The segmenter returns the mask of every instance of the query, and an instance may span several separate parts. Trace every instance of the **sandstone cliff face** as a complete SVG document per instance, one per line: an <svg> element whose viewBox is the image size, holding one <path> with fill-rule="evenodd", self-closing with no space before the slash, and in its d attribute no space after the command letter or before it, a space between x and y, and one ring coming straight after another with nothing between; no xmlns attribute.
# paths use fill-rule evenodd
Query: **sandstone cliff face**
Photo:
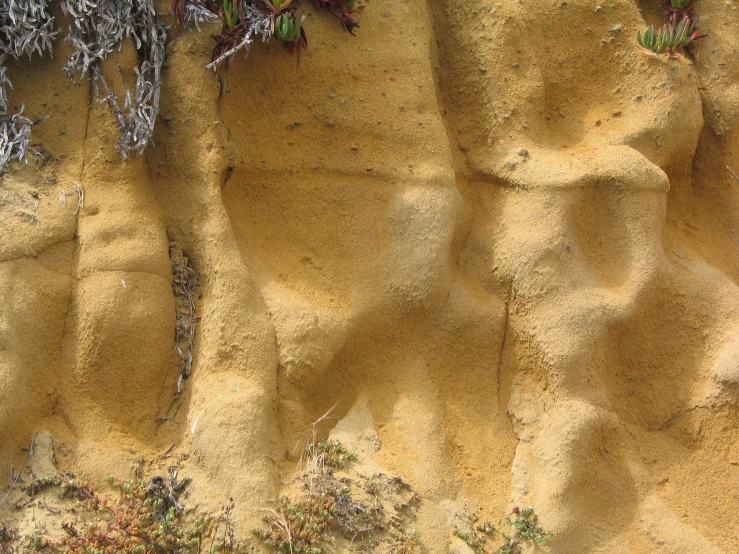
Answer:
<svg viewBox="0 0 739 554"><path fill-rule="evenodd" d="M34 138L59 161L15 167L2 177L0 263L0 448L4 470L24 455L16 449L38 429L53 435L58 466L95 476L128 474L133 456L166 467L173 452L192 481L189 505L215 512L229 495L236 499L238 529L244 536L295 464L294 444L332 404L342 439L375 468L405 477L422 495L417 525L427 552L462 551L450 532L457 513L472 510L495 520L512 505L534 505L546 527L558 532L550 552L658 553L739 551L739 502L739 181L729 168L739 170L739 11L733 2L698 2L704 38L696 49L697 63L645 56L636 46L635 33L658 17L659 2L494 2L375 0L368 2L355 39L319 17L310 16L311 43L299 66L279 48L255 47L247 61L238 57L220 82L204 69L212 45L207 34L172 32L155 146L124 163L113 147L118 133L106 107L93 101L87 83L77 89L63 77L64 45L54 59L12 65L13 103L26 103L26 114L52 116L35 130ZM181 360L174 350L176 299L172 291L171 246L182 249L201 278L196 298L198 321L192 375L176 395ZM134 51L124 51L110 62L130 66Z"/></svg>

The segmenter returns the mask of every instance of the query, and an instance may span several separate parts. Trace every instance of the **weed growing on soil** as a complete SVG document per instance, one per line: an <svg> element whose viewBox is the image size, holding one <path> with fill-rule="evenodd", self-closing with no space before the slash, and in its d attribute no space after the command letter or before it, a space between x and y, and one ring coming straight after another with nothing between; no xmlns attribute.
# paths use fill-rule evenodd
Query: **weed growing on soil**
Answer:
<svg viewBox="0 0 739 554"><path fill-rule="evenodd" d="M62 535L58 538L47 536L44 529L36 529L25 537L28 551L36 553L63 554L193 554L202 552L202 538L205 521L201 518L190 525L181 520L182 505L178 502L176 496L182 489L185 483L177 483L175 472L167 479L158 476L148 480L123 480L110 478L109 483L117 494L116 499L101 495L87 480L79 479L69 473L63 474L58 478L45 478L34 481L25 490L31 498L48 489L57 489L61 498L75 502L73 511L79 520L61 524ZM211 554L220 551L220 545L204 552Z"/></svg>
<svg viewBox="0 0 739 554"><path fill-rule="evenodd" d="M506 518L507 523L516 530L516 534L526 541L535 543L541 545L547 544L548 538L554 537L554 533L546 531L538 524L538 516L534 514L533 508L529 507L522 509L515 507L512 511Z"/></svg>
<svg viewBox="0 0 739 554"><path fill-rule="evenodd" d="M466 532L456 527L453 532L455 536L459 538L463 541L477 554L490 554L492 551L487 548L488 537L484 535L479 535L474 532Z"/></svg>
<svg viewBox="0 0 739 554"><path fill-rule="evenodd" d="M337 440L320 440L317 445L309 444L306 448L306 454L311 457L321 458L323 465L333 468L340 469L346 467L348 463L357 460L357 453L347 451L345 447Z"/></svg>
<svg viewBox="0 0 739 554"><path fill-rule="evenodd" d="M392 546L391 554L414 554L420 546L420 536L417 530L415 530L409 533L406 533L397 538L395 542Z"/></svg>
<svg viewBox="0 0 739 554"><path fill-rule="evenodd" d="M229 502L223 507L220 516L216 519L214 528L210 538L210 544L207 549L201 544L198 554L202 552L206 554L212 554L216 553L223 554L233 554L236 550L236 540L234 528L233 511L235 507L235 503L233 498L229 498Z"/></svg>
<svg viewBox="0 0 739 554"><path fill-rule="evenodd" d="M405 529L415 516L414 511L418 504L419 497L402 478L378 474L364 476L347 469L357 458L356 454L347 450L338 440L323 440L318 442L314 440L305 448L303 465L306 469L295 478L301 489L294 497L282 496L273 508L265 509L267 529L253 529L254 534L274 551L283 554L323 554L344 539L354 545L361 545L369 551L387 554L412 554L420 545L418 531Z"/></svg>
<svg viewBox="0 0 739 554"><path fill-rule="evenodd" d="M553 537L555 533L544 530L538 523L538 517L531 507L521 509L516 506L506 518L507 524L514 529L511 535L499 530L495 529L490 522L478 526L472 531L465 531L457 527L454 528L453 534L464 542L477 554L515 554L520 552L520 545L525 542L531 544L546 545L549 538ZM487 543L494 534L500 535L505 542L495 550Z"/></svg>
<svg viewBox="0 0 739 554"><path fill-rule="evenodd" d="M284 496L279 500L275 508L269 510L269 515L265 517L265 521L269 526L268 530L255 529L254 534L263 541L265 545L282 554L302 553L311 554L320 554L325 552L323 545L335 545L335 540L329 528L334 522L334 515L336 511L335 498L329 494L313 493L306 499L295 502Z"/></svg>

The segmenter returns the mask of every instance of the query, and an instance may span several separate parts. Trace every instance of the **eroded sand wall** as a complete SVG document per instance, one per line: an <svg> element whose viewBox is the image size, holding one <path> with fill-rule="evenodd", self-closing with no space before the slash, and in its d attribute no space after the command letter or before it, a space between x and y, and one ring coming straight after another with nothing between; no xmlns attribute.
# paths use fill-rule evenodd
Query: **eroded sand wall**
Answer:
<svg viewBox="0 0 739 554"><path fill-rule="evenodd" d="M462 548L450 532L459 513L479 508L482 518L498 519L511 505L534 505L546 527L557 532L551 552L732 552L739 549L737 397L739 390L738 183L726 166L739 171L738 11L734 3L697 3L705 38L696 46L697 64L646 55L637 48L635 33L661 16L659 2L439 2L374 0L364 8L356 39L316 13L309 16L310 48L299 65L279 47L261 46L234 62L221 81L203 69L212 46L208 35L172 30L154 148L124 164L113 147L118 132L106 106L93 102L88 84L76 88L63 77L64 44L55 59L11 64L12 96L31 115L50 114L33 137L59 161L13 168L0 185L3 201L0 277L0 450L4 464L17 463L18 449L38 429L54 435L58 465L97 477L130 472L131 459L141 456L155 464L162 452L177 452L184 472L193 477L189 505L216 512L229 495L237 500L237 523L244 536L295 465L294 444L335 403L342 439L362 452L366 463L412 482L423 498L417 524L429 553ZM175 299L171 289L170 244L183 249L200 276L194 372L178 396L179 357L174 353ZM108 62L130 67L136 53L126 49ZM85 204L77 210L78 184Z"/></svg>

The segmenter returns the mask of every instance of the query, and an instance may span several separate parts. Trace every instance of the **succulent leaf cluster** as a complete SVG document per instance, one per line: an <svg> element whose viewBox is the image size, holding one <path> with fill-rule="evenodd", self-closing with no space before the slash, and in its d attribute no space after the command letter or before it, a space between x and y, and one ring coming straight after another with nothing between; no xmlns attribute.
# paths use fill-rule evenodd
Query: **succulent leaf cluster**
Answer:
<svg viewBox="0 0 739 554"><path fill-rule="evenodd" d="M281 40L287 42L299 42L304 32L302 28L302 24L305 20L305 16L301 15L299 10L294 13L288 12L279 15L275 20L275 35Z"/></svg>
<svg viewBox="0 0 739 554"><path fill-rule="evenodd" d="M553 532L544 530L538 523L538 516L534 514L534 510L530 507L524 508L514 507L510 514L506 516L506 523L513 529L513 533L509 534L496 528L489 521L481 525L477 525L475 530L465 531L455 526L453 534L467 544L475 554L513 554L521 551L521 544L525 543L542 546L547 545L549 539L555 536ZM503 544L495 548L489 544L489 540L497 533L503 540Z"/></svg>
<svg viewBox="0 0 739 554"><path fill-rule="evenodd" d="M220 4L212 0L171 0L169 13L174 14L181 25L198 27L204 23L219 19L223 22L221 34L212 36L216 43L210 62L206 67L218 72L224 64L227 68L235 53L242 49L247 56L256 37L261 37L262 42L266 42L275 37L283 42L289 51L297 50L298 62L302 52L307 49L308 43L304 26L305 18L300 9L300 0L223 0ZM344 28L352 34L359 23L356 17L355 0L312 0L316 10L325 9L340 20Z"/></svg>
<svg viewBox="0 0 739 554"><path fill-rule="evenodd" d="M223 11L224 21L226 25L230 30L233 30L242 24L239 19L238 7L238 3L227 0L223 0Z"/></svg>
<svg viewBox="0 0 739 554"><path fill-rule="evenodd" d="M669 21L656 30L654 23L642 33L637 33L637 39L641 47L647 51L656 55L667 54L673 58L686 57L691 64L694 60L692 49L693 42L703 37L698 30L698 17L693 11L695 0L663 0L663 6L669 16Z"/></svg>
<svg viewBox="0 0 739 554"><path fill-rule="evenodd" d="M680 48L684 48L692 42L701 37L697 28L697 20L693 19L686 15L680 19L673 17L670 22L663 25L657 32L653 24L642 34L638 33L638 41L642 47L656 54L668 53L673 56L677 54Z"/></svg>

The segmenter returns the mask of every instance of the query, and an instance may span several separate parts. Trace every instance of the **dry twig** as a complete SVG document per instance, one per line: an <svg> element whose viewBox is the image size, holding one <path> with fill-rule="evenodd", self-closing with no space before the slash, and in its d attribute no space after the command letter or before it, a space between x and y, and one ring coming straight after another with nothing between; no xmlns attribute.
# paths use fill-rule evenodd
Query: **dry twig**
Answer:
<svg viewBox="0 0 739 554"><path fill-rule="evenodd" d="M173 275L173 288L177 303L176 309L177 321L175 329L175 349L181 361L181 373L177 383L177 393L181 394L183 382L190 376L192 369L195 344L196 326L198 319L196 315L196 307L194 292L199 283L199 274L188 264L188 259L184 254L182 250L173 246L169 249Z"/></svg>
<svg viewBox="0 0 739 554"><path fill-rule="evenodd" d="M28 455L23 465L19 471L13 475L11 470L11 476L9 480L9 489L0 502L0 510L7 499L13 491L18 482L22 477L22 473L27 467L34 454L34 447L37 433L34 431L28 451Z"/></svg>
<svg viewBox="0 0 739 554"><path fill-rule="evenodd" d="M739 183L739 175L728 165L727 164L726 168L738 185Z"/></svg>

